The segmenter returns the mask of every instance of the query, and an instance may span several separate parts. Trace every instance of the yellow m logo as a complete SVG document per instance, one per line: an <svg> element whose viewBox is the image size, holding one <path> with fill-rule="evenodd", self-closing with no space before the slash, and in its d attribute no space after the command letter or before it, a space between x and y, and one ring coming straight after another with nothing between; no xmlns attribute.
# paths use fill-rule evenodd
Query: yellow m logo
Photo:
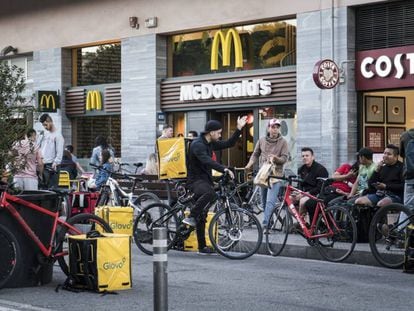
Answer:
<svg viewBox="0 0 414 311"><path fill-rule="evenodd" d="M231 47L234 46L235 64L235 68L243 68L243 62L242 47L240 37L237 31L233 27L227 31L225 37L222 31L220 30L215 33L212 45L211 56L211 70L218 70L218 59L219 43L221 43L222 49L222 54L223 66L230 66Z"/></svg>
<svg viewBox="0 0 414 311"><path fill-rule="evenodd" d="M102 100L100 92L96 90L92 90L87 93L86 105L86 109L87 111L94 110L102 110Z"/></svg>
<svg viewBox="0 0 414 311"><path fill-rule="evenodd" d="M40 103L40 108L42 109L47 108L45 109L49 109L49 105L51 104L52 109L55 110L56 110L56 105L55 98L50 94L44 94L41 96Z"/></svg>

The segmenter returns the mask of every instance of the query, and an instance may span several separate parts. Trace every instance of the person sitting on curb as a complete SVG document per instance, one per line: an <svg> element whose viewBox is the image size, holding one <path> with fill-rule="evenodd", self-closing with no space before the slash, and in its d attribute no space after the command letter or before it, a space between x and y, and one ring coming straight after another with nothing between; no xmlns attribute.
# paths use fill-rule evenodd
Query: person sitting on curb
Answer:
<svg viewBox="0 0 414 311"><path fill-rule="evenodd" d="M351 192L347 195L348 203L354 203L356 199L360 197L364 192L368 190L369 185L368 182L372 175L377 165L373 161L373 151L368 148L361 148L357 154L358 158L359 165L358 174L357 178L352 187Z"/></svg>
<svg viewBox="0 0 414 311"><path fill-rule="evenodd" d="M384 149L383 160L378 163L369 181L368 194L357 199L355 203L359 205L366 205L371 207L376 206L381 207L393 203L402 203L404 187L403 170L403 163L398 160L399 150L397 146L390 144Z"/></svg>

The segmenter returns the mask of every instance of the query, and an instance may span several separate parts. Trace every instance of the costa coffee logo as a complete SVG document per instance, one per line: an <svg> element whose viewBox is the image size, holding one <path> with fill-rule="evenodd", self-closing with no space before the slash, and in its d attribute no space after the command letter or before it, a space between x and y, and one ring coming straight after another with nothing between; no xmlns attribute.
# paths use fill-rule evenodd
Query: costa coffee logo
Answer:
<svg viewBox="0 0 414 311"><path fill-rule="evenodd" d="M394 72L394 77L398 79L402 79L404 75L406 70L408 70L410 75L414 73L414 53L399 53L392 58L386 55L382 55L377 58L370 57L366 57L361 61L360 70L361 73L364 78L370 79L377 75L384 78L390 76L391 73ZM409 62L409 68L405 69L402 62L404 56Z"/></svg>
<svg viewBox="0 0 414 311"><path fill-rule="evenodd" d="M383 49L357 52L356 57L356 88L359 90L384 89L407 87L414 87L414 46L406 46L404 47L400 47Z"/></svg>
<svg viewBox="0 0 414 311"><path fill-rule="evenodd" d="M333 88L338 84L339 80L339 69L337 65L334 61L327 59L316 62L314 67L313 74L313 79L315 83L319 88L324 89L329 89Z"/></svg>

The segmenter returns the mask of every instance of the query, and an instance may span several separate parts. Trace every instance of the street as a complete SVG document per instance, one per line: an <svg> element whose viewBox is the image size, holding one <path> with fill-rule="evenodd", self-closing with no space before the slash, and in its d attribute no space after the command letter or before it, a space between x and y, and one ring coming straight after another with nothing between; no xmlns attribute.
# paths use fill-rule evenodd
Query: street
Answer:
<svg viewBox="0 0 414 311"><path fill-rule="evenodd" d="M411 298L414 286L414 275L402 273L401 270L393 270L377 267L283 257L274 257L262 255L256 255L244 261L232 261L219 256L202 256L192 253L170 251L168 254L169 310L389 310L412 310ZM52 283L39 287L11 289L1 289L0 294L0 310L35 310L39 311L54 310L64 311L81 310L153 310L153 270L152 257L142 254L133 243L132 247L133 259L133 289L124 291L118 291L117 295L104 295L87 292L76 293L63 290L55 291L56 285L64 283L65 277L56 265Z"/></svg>

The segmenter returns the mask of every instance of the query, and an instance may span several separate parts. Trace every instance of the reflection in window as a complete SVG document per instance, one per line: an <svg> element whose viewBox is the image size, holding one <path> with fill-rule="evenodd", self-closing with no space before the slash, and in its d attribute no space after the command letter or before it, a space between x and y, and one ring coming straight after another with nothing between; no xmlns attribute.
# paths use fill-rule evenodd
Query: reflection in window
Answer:
<svg viewBox="0 0 414 311"><path fill-rule="evenodd" d="M239 26L234 28L240 36L243 56L243 70L269 68L287 66L296 64L296 20L282 21L258 24ZM220 29L206 30L206 31L175 35L171 37L172 63L172 74L170 71L170 76L180 76L204 74L212 73L210 66L212 44L214 36ZM218 53L219 55L219 67L218 72L234 71L234 46L230 54L231 60L230 66L222 67L222 50L220 44ZM230 28L220 30L225 35Z"/></svg>
<svg viewBox="0 0 414 311"><path fill-rule="evenodd" d="M76 70L74 73L76 80L75 86L94 85L98 84L117 83L121 81L121 44L106 44L97 46L80 48L75 49L75 53L73 53L73 63L76 64Z"/></svg>

